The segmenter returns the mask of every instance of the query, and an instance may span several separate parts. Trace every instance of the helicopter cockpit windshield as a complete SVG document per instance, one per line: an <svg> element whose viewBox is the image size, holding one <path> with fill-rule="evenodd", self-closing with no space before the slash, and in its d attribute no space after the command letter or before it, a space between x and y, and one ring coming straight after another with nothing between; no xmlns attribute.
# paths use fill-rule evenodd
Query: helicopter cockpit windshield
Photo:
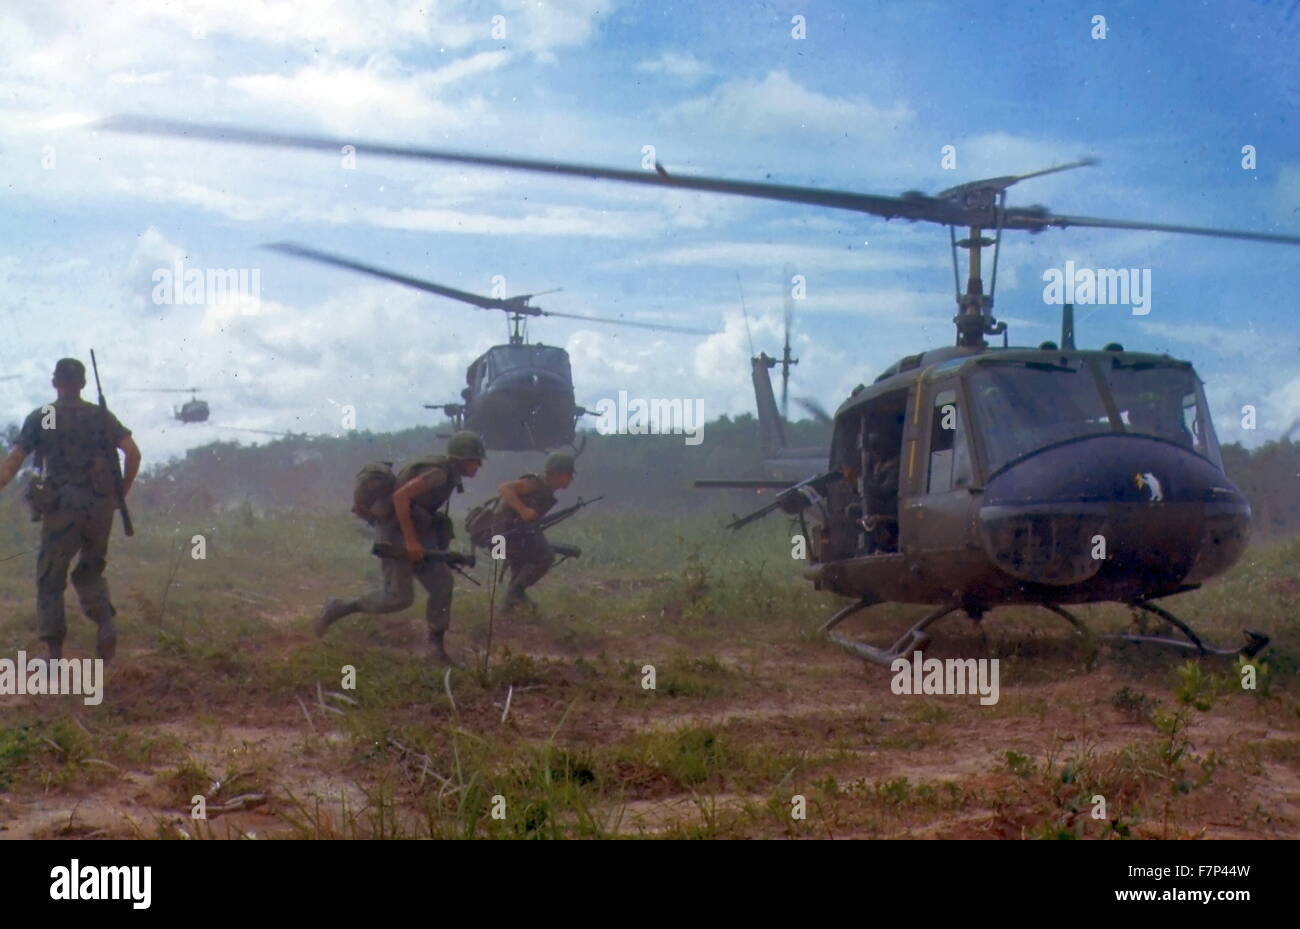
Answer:
<svg viewBox="0 0 1300 929"><path fill-rule="evenodd" d="M568 358L564 350L557 347L533 344L531 345L505 345L494 347L488 354L488 378L491 380L501 375L521 368L538 369L552 373L567 380L570 375L570 367Z"/></svg>
<svg viewBox="0 0 1300 929"><path fill-rule="evenodd" d="M1219 447L1199 380L1187 364L1146 363L1126 364L1116 358L1111 365L1103 368L1107 386L1118 410L1126 432L1151 436L1175 443L1192 450L1222 468Z"/></svg>
<svg viewBox="0 0 1300 929"><path fill-rule="evenodd" d="M1118 359L1103 367L1103 379L1099 382L1090 367L1077 359L1058 362L1044 363L997 360L977 365L968 377L972 401L985 427L981 431L989 476L1013 462L1045 448L1090 435L1117 432L1144 435L1179 444L1222 466L1203 393L1191 367L1177 363L1126 364ZM1106 408L1112 400L1121 423L1114 425Z"/></svg>

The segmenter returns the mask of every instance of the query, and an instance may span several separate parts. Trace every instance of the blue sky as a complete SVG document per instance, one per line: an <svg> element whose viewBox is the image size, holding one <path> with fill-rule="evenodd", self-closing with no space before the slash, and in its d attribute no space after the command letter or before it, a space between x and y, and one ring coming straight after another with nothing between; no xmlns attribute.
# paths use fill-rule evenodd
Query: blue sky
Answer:
<svg viewBox="0 0 1300 929"><path fill-rule="evenodd" d="M952 342L953 299L946 230L822 209L732 198L361 158L353 171L328 154L245 149L89 132L91 120L123 112L636 167L647 144L670 170L892 194L1031 170L1091 154L1101 164L1013 187L1011 205L1043 204L1061 213L1300 234L1300 64L1300 10L1293 1L1025 3L994 13L981 3L684 4L589 0L434 4L345 0L246 7L194 0L90 7L72 2L8 3L0 16L0 374L0 421L15 420L45 397L53 359L98 349L116 408L153 460L222 435L216 429L170 423L167 396L118 392L124 387L204 385L216 423L337 433L341 406L355 406L358 427L381 431L431 421L419 404L455 397L467 362L506 333L497 316L262 251L257 245L286 238L483 293L500 274L511 292L565 288L538 303L553 310L685 323L718 330L704 339L556 320L534 323L531 335L571 351L580 402L618 395L704 398L707 416L751 410L738 274L757 348L779 347L783 266L805 275L809 296L797 305L795 392L832 406L899 356ZM1059 309L1043 302L1042 272L1065 265L1152 270L1152 313L1138 318L1119 306L1079 308L1079 343L1166 351L1194 362L1206 382L1222 439L1262 442L1300 415L1300 344L1293 325L1300 248L1149 233L1068 230L1009 235L1000 263L996 311L1021 345L1056 337ZM150 274L180 257L188 267L258 269L262 292L234 307L155 306ZM1240 429L1242 405L1258 407L1258 430ZM1243 171L1241 146L1256 146L1257 168ZM956 146L956 170L941 167L942 146ZM1091 38L1093 15L1106 16L1107 38ZM792 16L805 17L806 39L791 38ZM505 37L493 38L493 16L504 17Z"/></svg>

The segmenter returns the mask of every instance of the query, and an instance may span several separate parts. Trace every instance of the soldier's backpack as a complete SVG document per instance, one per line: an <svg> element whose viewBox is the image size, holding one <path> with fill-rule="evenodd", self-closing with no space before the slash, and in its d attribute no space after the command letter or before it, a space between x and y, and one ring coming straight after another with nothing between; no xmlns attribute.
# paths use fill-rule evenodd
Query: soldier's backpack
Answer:
<svg viewBox="0 0 1300 929"><path fill-rule="evenodd" d="M468 510L465 520L465 528L472 544L478 548L490 548L496 512L500 503L500 496L495 496Z"/></svg>
<svg viewBox="0 0 1300 929"><path fill-rule="evenodd" d="M448 461L444 456L434 455L419 457L410 461L396 474L396 484L399 488L416 477L436 467L447 467Z"/></svg>
<svg viewBox="0 0 1300 929"><path fill-rule="evenodd" d="M455 537L453 524L448 514L450 506L450 496L453 490L463 490L453 470L448 476L456 483L442 491L435 490L423 498L413 498L411 514L417 528L432 527L436 537L438 548L446 548ZM445 456L433 455L416 458L404 466L395 476L395 488L399 488L419 476L435 468L448 468L449 462ZM444 495L443 501L438 502L437 497Z"/></svg>
<svg viewBox="0 0 1300 929"><path fill-rule="evenodd" d="M379 519L392 514L392 496L397 487L397 476L392 472L392 462L373 462L364 466L357 474L354 483L352 512L363 520L372 525Z"/></svg>

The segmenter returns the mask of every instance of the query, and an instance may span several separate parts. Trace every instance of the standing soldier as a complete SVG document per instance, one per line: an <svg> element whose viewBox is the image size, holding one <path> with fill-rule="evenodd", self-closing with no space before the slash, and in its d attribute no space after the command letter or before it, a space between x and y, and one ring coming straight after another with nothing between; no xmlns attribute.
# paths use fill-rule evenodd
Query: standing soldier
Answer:
<svg viewBox="0 0 1300 929"><path fill-rule="evenodd" d="M84 364L68 357L57 361L52 381L58 395L54 402L34 410L25 420L14 448L0 464L0 490L13 479L30 453L44 476L27 490L34 519L43 521L37 569L38 636L46 643L50 659L61 658L66 629L64 598L71 561L81 555L70 576L84 614L98 626L97 656L108 661L114 656L116 643L115 612L104 575L109 539L117 505L115 479L117 448L125 453L126 463L121 488L124 500L139 470L141 454L130 433L111 413L79 396L86 383Z"/></svg>
<svg viewBox="0 0 1300 929"><path fill-rule="evenodd" d="M450 622L450 611L454 584L451 568L442 561L426 558L426 550L445 551L452 538L451 519L441 509L448 503L452 493L462 490L462 478L475 476L487 454L479 435L463 430L450 437L446 456L432 456L415 460L402 469L390 499L381 500L372 509L376 543L386 552L401 552L401 556L380 554L382 585L356 599L330 598L324 605L314 627L319 637L337 620L354 613L381 614L404 610L414 602L413 580L418 579L428 594L426 617L431 656L441 664L453 665L443 641Z"/></svg>
<svg viewBox="0 0 1300 929"><path fill-rule="evenodd" d="M542 532L527 526L544 516L557 502L555 491L569 488L575 475L575 461L572 455L556 452L546 459L543 476L528 474L499 486L500 503L497 507L492 530L494 534L506 535L506 561L511 575L505 601L507 610L523 605L533 606L525 591L547 574L555 560L555 553Z"/></svg>

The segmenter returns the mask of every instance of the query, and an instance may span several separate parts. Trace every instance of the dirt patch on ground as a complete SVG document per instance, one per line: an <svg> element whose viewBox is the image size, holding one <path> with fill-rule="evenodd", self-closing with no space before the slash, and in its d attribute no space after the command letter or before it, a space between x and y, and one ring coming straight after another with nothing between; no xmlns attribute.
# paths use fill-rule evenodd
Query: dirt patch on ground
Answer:
<svg viewBox="0 0 1300 929"><path fill-rule="evenodd" d="M1222 695L1208 711L1189 711L1176 736L1163 733L1152 723L1151 708L1177 709L1171 690L1173 660L1152 670L1108 655L1089 669L1063 635L1031 659L1018 658L995 706L982 706L976 696L905 696L892 693L888 670L863 665L826 642L766 637L749 645L734 637L695 656L667 630L629 620L589 652L558 641L542 620L508 618L494 622L495 661L506 676L480 685L473 648L485 640L483 628L455 633L465 667L453 674L447 699L440 672L428 672L420 700L389 697L388 711L366 702L324 701L308 688L240 692L238 699L205 704L194 697L197 685L155 649L127 647L114 670L118 685L108 696L157 718L112 729L122 743L165 746L140 759L89 759L48 738L45 783L18 782L0 791L0 838L360 836L368 833L377 808L410 835L431 810L452 810L475 790L488 798L526 789L544 792L605 781L588 806L607 834L958 838L1100 835L1106 826L1135 836L1300 837L1300 780L1295 747L1300 734L1291 696ZM246 654L287 667L306 650L325 648L310 635L307 619L316 605L303 593L301 604L264 611ZM383 656L420 679L419 620L374 627ZM234 656L213 655L205 674L249 674ZM1104 819L1089 815L1095 783L1112 792ZM643 687L642 668L658 662L665 668L654 691ZM1180 757L1161 768L1162 744L1184 741ZM195 795L204 795L208 819L191 817Z"/></svg>

